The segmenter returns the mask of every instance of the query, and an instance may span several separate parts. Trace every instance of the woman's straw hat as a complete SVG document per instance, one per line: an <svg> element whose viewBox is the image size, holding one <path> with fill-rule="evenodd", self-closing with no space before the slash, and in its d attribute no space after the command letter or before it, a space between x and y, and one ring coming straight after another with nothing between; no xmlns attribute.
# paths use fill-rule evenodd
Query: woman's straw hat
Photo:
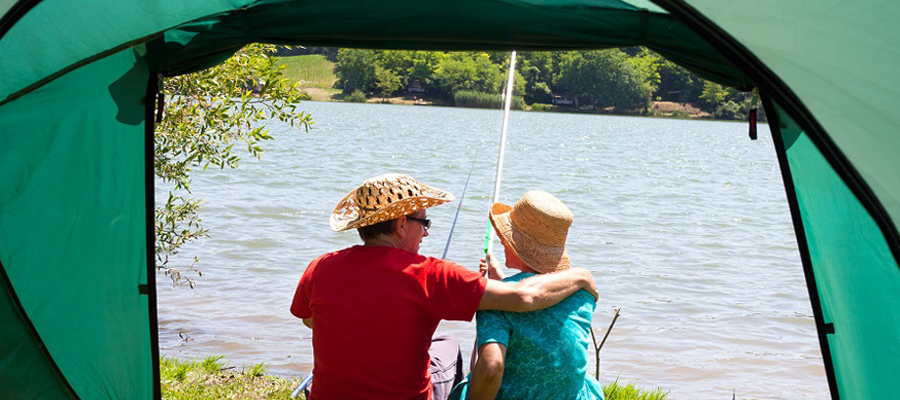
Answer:
<svg viewBox="0 0 900 400"><path fill-rule="evenodd" d="M513 206L495 202L491 207L490 219L503 245L512 249L520 259L537 272L547 273L569 269L570 262L565 246L568 230L573 220L573 215L566 205L549 193L541 191L529 191Z"/></svg>
<svg viewBox="0 0 900 400"><path fill-rule="evenodd" d="M409 175L385 174L365 181L356 189L347 194L338 204L331 215L330 224L335 231L340 231L358 228L401 217L419 210L454 200L454 196L450 193L417 182Z"/></svg>

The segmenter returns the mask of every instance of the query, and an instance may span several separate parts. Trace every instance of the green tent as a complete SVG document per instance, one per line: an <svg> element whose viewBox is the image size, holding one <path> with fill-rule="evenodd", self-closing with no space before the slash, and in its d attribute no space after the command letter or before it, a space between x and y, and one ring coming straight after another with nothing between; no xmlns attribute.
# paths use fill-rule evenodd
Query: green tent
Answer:
<svg viewBox="0 0 900 400"><path fill-rule="evenodd" d="M245 44L255 42L317 46L446 50L547 50L646 46L707 79L743 89L759 88L771 123L833 398L900 398L900 234L900 82L894 76L900 64L900 3L871 0L846 1L598 0L365 1L233 0L182 1L110 0L0 0L0 245L0 398L159 398L153 223L153 118L159 78L214 66Z"/></svg>

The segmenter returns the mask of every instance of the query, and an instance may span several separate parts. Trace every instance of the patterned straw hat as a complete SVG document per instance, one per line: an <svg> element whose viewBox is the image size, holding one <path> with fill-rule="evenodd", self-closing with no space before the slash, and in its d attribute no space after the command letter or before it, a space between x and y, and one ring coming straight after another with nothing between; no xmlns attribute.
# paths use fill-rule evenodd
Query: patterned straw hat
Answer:
<svg viewBox="0 0 900 400"><path fill-rule="evenodd" d="M454 196L450 193L417 182L409 175L385 174L365 181L356 189L347 194L338 204L332 213L329 223L334 231L341 231L358 228L401 217L419 210L454 200Z"/></svg>
<svg viewBox="0 0 900 400"><path fill-rule="evenodd" d="M571 266L565 244L568 230L573 220L573 215L566 205L549 193L542 191L529 191L513 206L495 202L491 207L490 219L503 245L511 248L520 259L537 272L547 273L565 270Z"/></svg>

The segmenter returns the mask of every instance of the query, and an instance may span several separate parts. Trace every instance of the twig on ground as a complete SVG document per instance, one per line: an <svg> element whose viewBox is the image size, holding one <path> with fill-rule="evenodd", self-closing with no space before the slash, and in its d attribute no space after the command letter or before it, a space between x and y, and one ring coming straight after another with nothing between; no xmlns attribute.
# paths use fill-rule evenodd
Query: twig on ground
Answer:
<svg viewBox="0 0 900 400"><path fill-rule="evenodd" d="M595 350L595 359L596 363L595 374L595 379L599 381L600 364L600 360L599 355L601 350L620 314L621 306L615 310L615 314L600 344L598 346L596 339L593 329L591 329L591 333L593 345Z"/></svg>

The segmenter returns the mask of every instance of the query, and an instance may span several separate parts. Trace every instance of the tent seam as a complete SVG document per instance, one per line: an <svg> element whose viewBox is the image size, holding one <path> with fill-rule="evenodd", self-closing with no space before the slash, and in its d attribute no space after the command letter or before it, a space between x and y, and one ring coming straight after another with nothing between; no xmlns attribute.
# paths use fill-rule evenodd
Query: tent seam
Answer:
<svg viewBox="0 0 900 400"><path fill-rule="evenodd" d="M147 42L164 33L161 31L122 44L111 49L96 54L69 65L56 72L41 79L30 85L11 94L4 99L0 101L0 106L3 106L24 96L77 69L89 64L117 53L128 48Z"/></svg>

